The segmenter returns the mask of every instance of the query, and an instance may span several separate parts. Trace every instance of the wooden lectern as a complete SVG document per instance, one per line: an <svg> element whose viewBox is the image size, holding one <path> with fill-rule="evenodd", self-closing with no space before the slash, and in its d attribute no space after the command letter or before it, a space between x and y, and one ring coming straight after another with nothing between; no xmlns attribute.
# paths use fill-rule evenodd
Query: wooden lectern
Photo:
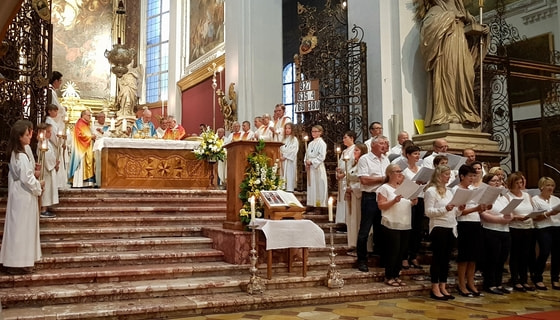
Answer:
<svg viewBox="0 0 560 320"><path fill-rule="evenodd" d="M257 141L233 141L225 146L227 153L227 212L226 220L223 225L224 229L243 230L244 227L240 221L239 212L243 205L239 197L241 190L240 185L244 178L245 172L248 165L247 159L248 155L256 151ZM280 158L280 153L279 149L282 144L281 142L265 142L264 152L271 160L271 166L275 160Z"/></svg>

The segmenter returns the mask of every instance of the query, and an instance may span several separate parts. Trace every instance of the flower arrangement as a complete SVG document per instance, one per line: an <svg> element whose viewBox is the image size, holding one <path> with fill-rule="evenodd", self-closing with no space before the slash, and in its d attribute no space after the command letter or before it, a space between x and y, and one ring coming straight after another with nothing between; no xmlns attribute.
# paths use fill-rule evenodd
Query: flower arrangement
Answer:
<svg viewBox="0 0 560 320"><path fill-rule="evenodd" d="M224 145L224 141L218 137L218 136L210 127L206 127L208 128L202 133L202 142L194 151L196 158L200 160L224 160L226 156L226 152L223 146Z"/></svg>
<svg viewBox="0 0 560 320"><path fill-rule="evenodd" d="M255 196L255 199L260 199L260 191L265 190L279 190L284 183L283 180L278 174L278 163L276 162L271 166L272 161L263 151L266 143L260 139L256 146L256 152L250 154L247 158L249 165L246 170L244 180L242 181L240 186L241 190L239 197L244 204L239 213L240 219L244 224L248 224L250 222L251 218L250 204L248 200L251 196ZM261 201L256 201L256 217L263 217L263 207Z"/></svg>

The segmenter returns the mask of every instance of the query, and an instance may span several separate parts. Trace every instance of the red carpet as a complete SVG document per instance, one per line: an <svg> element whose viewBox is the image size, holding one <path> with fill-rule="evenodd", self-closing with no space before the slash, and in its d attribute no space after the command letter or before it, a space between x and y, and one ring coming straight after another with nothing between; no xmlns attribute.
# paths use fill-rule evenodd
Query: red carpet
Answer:
<svg viewBox="0 0 560 320"><path fill-rule="evenodd" d="M555 310L557 311L553 311L534 313L507 317L501 318L497 318L494 320L528 320L526 319L535 320L556 320L560 319L560 310Z"/></svg>

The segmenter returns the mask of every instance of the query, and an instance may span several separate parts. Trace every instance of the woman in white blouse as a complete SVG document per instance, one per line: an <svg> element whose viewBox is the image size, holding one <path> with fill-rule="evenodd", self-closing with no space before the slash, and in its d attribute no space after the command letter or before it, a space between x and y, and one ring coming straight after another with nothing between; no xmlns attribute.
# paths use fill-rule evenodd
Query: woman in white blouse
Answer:
<svg viewBox="0 0 560 320"><path fill-rule="evenodd" d="M546 210L538 217L533 219L535 228L536 237L539 248L539 252L535 264L535 268L532 279L537 289L542 290L548 290L543 281L543 273L545 269L547 259L551 253L553 247L559 247L560 243L553 241L554 232L560 227L560 220L558 214L560 210L553 210L555 207L560 205L560 199L552 194L555 188L555 181L549 177L541 177L537 185L541 191L540 195L537 195L532 198L535 210ZM558 283L558 261L559 257L553 257L550 264L555 263L554 268L551 264L551 281L554 289L560 290L560 283ZM554 269L556 272L555 277L554 275ZM554 254L558 254L557 250Z"/></svg>
<svg viewBox="0 0 560 320"><path fill-rule="evenodd" d="M511 292L502 286L503 280L503 268L509 254L511 245L511 240L509 232L509 223L512 218L511 212L500 213L509 204L510 200L507 195L500 195L493 204L491 209L483 211L480 215L483 227L484 255L483 273L484 275L483 286L486 291L496 294L508 294ZM502 178L499 174L489 173L483 177L483 182L493 187L502 187Z"/></svg>
<svg viewBox="0 0 560 320"><path fill-rule="evenodd" d="M386 178L384 184L377 189L377 200L378 206L382 213L383 238L385 244L385 248L383 252L385 256L383 260L385 264L385 283L390 286L405 286L406 284L399 277L400 272L402 265L402 259L408 251L408 244L411 226L411 207L417 203L417 199L410 200L395 194L395 191L405 178L398 164L392 164L387 167L385 174Z"/></svg>
<svg viewBox="0 0 560 320"><path fill-rule="evenodd" d="M296 184L297 172L297 166L296 164L299 147L299 142L293 133L293 125L291 122L284 125L283 134L283 144L280 148L280 152L281 156L280 159L282 162L283 178L285 182L285 190L289 192L293 192Z"/></svg>
<svg viewBox="0 0 560 320"><path fill-rule="evenodd" d="M424 214L424 195L422 191L418 196L416 205L411 208L411 226L412 228L410 232L408 251L403 258L403 268L407 269L411 267L413 268L422 269L418 262L417 257L421 245L424 221L427 221ZM407 160L407 167L403 171L405 178L412 180L421 168L417 164L420 158L420 147L413 145L411 145L405 148L404 154ZM427 181L413 181L421 185L427 183Z"/></svg>
<svg viewBox="0 0 560 320"><path fill-rule="evenodd" d="M511 282L515 290L521 292L534 291L534 288L528 284L528 270L530 266L534 261L536 244L534 235L533 222L528 216L533 210L533 206L531 198L528 193L522 191L524 187L524 176L520 173L516 172L511 174L507 180L506 185L509 190L508 195L511 199L521 199L522 201L512 212L513 217L510 223L511 249L509 263L510 268Z"/></svg>
<svg viewBox="0 0 560 320"><path fill-rule="evenodd" d="M432 252L433 254L430 269L431 284L432 284L430 295L433 299L440 300L447 300L454 299L454 296L450 295L446 288L449 264L454 242L457 235L456 207L449 203L453 197L453 193L446 187L451 175L451 170L448 166L442 165L438 165L435 169L430 182L424 194L425 214L430 219L429 226ZM457 208L462 211L465 207L464 205Z"/></svg>
<svg viewBox="0 0 560 320"><path fill-rule="evenodd" d="M347 131L343 137L343 144L347 147L343 150L338 162L336 170L336 177L338 181L338 191L337 201L336 216L335 223L345 223L346 214L347 208L345 197L345 191L347 187L347 183L345 175L347 166L348 170L354 162L354 149L355 147L354 142L356 138L356 134L352 131Z"/></svg>
<svg viewBox="0 0 560 320"><path fill-rule="evenodd" d="M327 148L326 144L322 138L323 130L322 126L316 125L312 127L311 133L313 140L308 144L305 156L304 162L307 173L307 206L316 207L327 207L327 177L324 162L326 156Z"/></svg>

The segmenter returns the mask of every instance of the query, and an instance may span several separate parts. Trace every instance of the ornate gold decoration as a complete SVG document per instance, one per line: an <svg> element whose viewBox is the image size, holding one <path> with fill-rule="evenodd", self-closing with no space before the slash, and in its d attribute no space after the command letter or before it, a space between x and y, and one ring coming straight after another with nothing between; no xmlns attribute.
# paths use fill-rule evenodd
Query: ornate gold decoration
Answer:
<svg viewBox="0 0 560 320"><path fill-rule="evenodd" d="M32 3L32 7L36 12L38 14L40 18L46 21L50 21L51 17L50 5L48 1L46 0L33 0Z"/></svg>
<svg viewBox="0 0 560 320"><path fill-rule="evenodd" d="M231 82L229 86L227 98L225 92L220 89L216 92L219 98L218 100L220 108L220 110L224 117L224 126L226 130L231 130L232 123L238 120L237 111L237 94L234 89L235 83Z"/></svg>
<svg viewBox="0 0 560 320"><path fill-rule="evenodd" d="M119 79L128 72L128 66L132 61L136 54L136 51L133 49L126 49L123 45L119 44L114 44L112 50L106 50L104 54L111 64L112 65L111 72L115 74Z"/></svg>

